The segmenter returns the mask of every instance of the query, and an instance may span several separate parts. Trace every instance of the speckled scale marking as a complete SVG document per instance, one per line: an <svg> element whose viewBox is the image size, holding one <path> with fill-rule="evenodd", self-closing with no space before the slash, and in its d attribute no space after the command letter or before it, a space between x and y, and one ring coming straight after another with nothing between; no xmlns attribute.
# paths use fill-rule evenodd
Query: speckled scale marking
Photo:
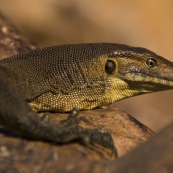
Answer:
<svg viewBox="0 0 173 173"><path fill-rule="evenodd" d="M73 107L77 107L82 110L110 104L118 100L137 95L149 92L164 90L172 88L173 70L172 63L150 51L143 48L136 48L124 45L103 43L97 43L95 44L85 44L67 45L55 46L22 53L5 59L0 62L0 79L5 81L22 95L25 99L35 111L48 111L63 112L70 111ZM112 74L107 74L105 70L105 66L108 59L115 63L115 69ZM158 67L151 69L146 66L146 60L149 58L153 58L157 60Z"/></svg>

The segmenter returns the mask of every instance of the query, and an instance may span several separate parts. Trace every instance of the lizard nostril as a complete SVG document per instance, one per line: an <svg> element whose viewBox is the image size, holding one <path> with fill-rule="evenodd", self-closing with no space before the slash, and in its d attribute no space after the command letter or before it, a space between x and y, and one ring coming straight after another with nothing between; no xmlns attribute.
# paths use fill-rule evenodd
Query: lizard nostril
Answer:
<svg viewBox="0 0 173 173"><path fill-rule="evenodd" d="M146 60L146 63L147 67L152 68L156 67L157 65L157 61L155 59L151 58L150 58Z"/></svg>
<svg viewBox="0 0 173 173"><path fill-rule="evenodd" d="M115 69L115 63L113 61L109 60L106 62L105 69L106 73L108 74L112 74Z"/></svg>

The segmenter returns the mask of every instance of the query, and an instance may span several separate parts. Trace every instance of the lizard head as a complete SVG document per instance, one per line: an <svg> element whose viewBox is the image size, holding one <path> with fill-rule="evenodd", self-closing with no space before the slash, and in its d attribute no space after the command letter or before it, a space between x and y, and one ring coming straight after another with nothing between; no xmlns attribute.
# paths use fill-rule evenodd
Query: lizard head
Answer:
<svg viewBox="0 0 173 173"><path fill-rule="evenodd" d="M146 49L142 48L137 48L121 45L120 48L115 47L114 51L105 57L105 70L107 83L109 83L107 93L109 95L113 98L112 102L133 96L147 93L173 89L173 63L154 53Z"/></svg>

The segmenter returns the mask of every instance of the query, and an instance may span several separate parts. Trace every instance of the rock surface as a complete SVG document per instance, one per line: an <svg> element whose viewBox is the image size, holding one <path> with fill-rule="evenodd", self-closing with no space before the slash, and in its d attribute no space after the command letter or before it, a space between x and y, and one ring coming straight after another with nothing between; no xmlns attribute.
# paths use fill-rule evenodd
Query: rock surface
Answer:
<svg viewBox="0 0 173 173"><path fill-rule="evenodd" d="M49 173L49 169L53 169L58 171L63 172L73 171L79 167L83 167L86 161L89 164L87 169L91 169L92 163L94 164L107 161L107 163L114 159L111 155L110 151L106 149L96 145L90 146L84 146L77 142L64 145L57 145L45 142L39 141L35 141L24 139L1 127L0 139L0 171L7 170L12 171L16 170L18 172L22 171L23 172L38 172L42 170L47 170ZM96 128L101 130L105 130L111 134L114 140L115 146L120 157L144 142L154 134L150 129L143 125L132 117L122 111L113 109L94 109L96 110L81 111L77 120L76 123L83 127L90 128ZM57 124L68 117L68 114L62 114L54 113L56 114L51 114L50 123Z"/></svg>

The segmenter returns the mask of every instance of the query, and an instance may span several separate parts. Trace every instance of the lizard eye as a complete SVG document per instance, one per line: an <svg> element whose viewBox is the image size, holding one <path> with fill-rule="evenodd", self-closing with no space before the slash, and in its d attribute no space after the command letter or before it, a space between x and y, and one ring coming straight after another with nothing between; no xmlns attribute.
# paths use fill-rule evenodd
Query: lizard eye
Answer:
<svg viewBox="0 0 173 173"><path fill-rule="evenodd" d="M157 61L155 59L151 58L150 58L146 60L146 65L150 68L155 68L153 67L157 66Z"/></svg>
<svg viewBox="0 0 173 173"><path fill-rule="evenodd" d="M105 67L105 69L106 73L110 75L111 74L112 74L115 69L115 63L113 61L109 60L107 60Z"/></svg>

